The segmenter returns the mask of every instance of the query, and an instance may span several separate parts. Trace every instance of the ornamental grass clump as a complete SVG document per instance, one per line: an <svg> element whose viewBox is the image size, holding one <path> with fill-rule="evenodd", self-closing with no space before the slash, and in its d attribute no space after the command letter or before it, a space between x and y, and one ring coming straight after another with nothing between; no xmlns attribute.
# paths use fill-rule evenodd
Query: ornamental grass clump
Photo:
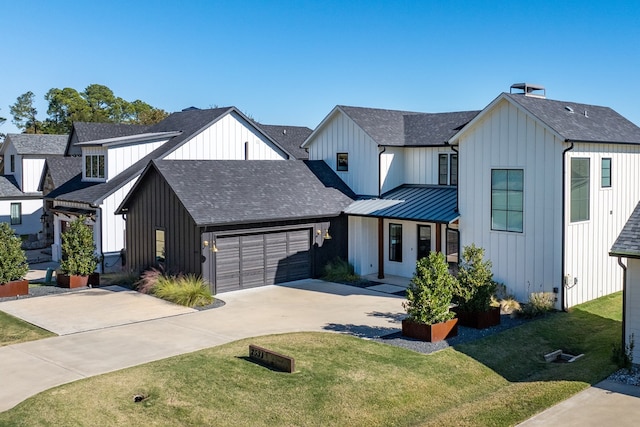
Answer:
<svg viewBox="0 0 640 427"><path fill-rule="evenodd" d="M449 310L457 280L450 274L444 254L438 252L431 252L428 256L417 261L414 275L407 290L407 301L402 304L412 322L430 325L445 322L454 318L456 314Z"/></svg>
<svg viewBox="0 0 640 427"><path fill-rule="evenodd" d="M152 294L162 299L181 305L189 307L204 306L211 304L213 301L213 297L209 288L201 276L197 276L192 274L177 276L167 276L161 275L157 277L157 282L151 291Z"/></svg>
<svg viewBox="0 0 640 427"><path fill-rule="evenodd" d="M492 265L491 261L483 259L484 255L484 249L471 244L463 249L462 257L457 278L457 285L455 291L454 303L456 303L461 311L470 312L487 312L491 308L492 296L495 294L497 285L493 280L493 275L491 269Z"/></svg>
<svg viewBox="0 0 640 427"><path fill-rule="evenodd" d="M346 282L351 283L360 281L360 276L355 273L353 265L346 261L338 257L337 257L325 265L323 280L333 282Z"/></svg>
<svg viewBox="0 0 640 427"><path fill-rule="evenodd" d="M534 292L529 295L528 303L522 305L519 314L521 317L528 318L533 318L545 315L550 312L555 310L555 294L548 292Z"/></svg>
<svg viewBox="0 0 640 427"><path fill-rule="evenodd" d="M8 282L22 279L28 271L28 266L25 253L21 248L21 240L7 222L2 222L0 225L0 285Z"/></svg>

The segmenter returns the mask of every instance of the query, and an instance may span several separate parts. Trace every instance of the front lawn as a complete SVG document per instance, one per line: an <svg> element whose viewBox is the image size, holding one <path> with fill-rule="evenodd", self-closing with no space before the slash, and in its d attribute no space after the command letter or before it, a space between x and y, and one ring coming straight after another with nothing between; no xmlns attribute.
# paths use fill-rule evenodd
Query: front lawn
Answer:
<svg viewBox="0 0 640 427"><path fill-rule="evenodd" d="M54 388L31 398L9 411L0 414L0 425L105 425L151 426L156 425L189 426L213 425L220 426L296 426L513 425L599 381L616 369L609 359L613 342L619 338L620 321L621 298L619 293L573 309L571 313L557 313L481 340L427 355L375 342L332 333L299 333L253 338L116 372ZM296 358L296 372L292 374L275 372L247 360L250 342ZM584 357L571 364L546 364L541 355L557 348L585 353ZM134 403L133 395L146 396L142 402Z"/></svg>
<svg viewBox="0 0 640 427"><path fill-rule="evenodd" d="M5 313L0 310L0 346L8 345L55 336L55 334L23 321Z"/></svg>

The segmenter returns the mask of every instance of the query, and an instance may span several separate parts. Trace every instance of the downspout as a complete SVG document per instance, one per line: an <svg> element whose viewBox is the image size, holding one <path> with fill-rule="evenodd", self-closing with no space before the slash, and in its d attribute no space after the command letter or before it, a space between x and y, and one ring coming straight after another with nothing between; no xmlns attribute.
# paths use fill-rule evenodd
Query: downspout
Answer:
<svg viewBox="0 0 640 427"><path fill-rule="evenodd" d="M455 212L459 213L459 193L458 189L459 179L460 161L460 157L459 152L454 145L450 145L451 149L456 153L457 159L456 183L456 201ZM449 145L448 141L445 145Z"/></svg>
<svg viewBox="0 0 640 427"><path fill-rule="evenodd" d="M382 184L381 163L381 158L382 154L386 151L386 146L382 146L382 151L379 152L378 167L379 185L378 194L378 198L382 197L381 196Z"/></svg>
<svg viewBox="0 0 640 427"><path fill-rule="evenodd" d="M102 214L102 208L98 206L96 208L98 212L99 210L100 228L100 258L101 272L103 275L105 271L104 254L103 250L104 244L104 240Z"/></svg>
<svg viewBox="0 0 640 427"><path fill-rule="evenodd" d="M378 218L378 276L376 276L380 279L384 279L384 224L383 226L384 218ZM381 158L382 154L386 151L386 147L382 145L382 151L379 152L378 165L379 184L378 187L378 198L382 197L381 196L382 185L381 162Z"/></svg>
<svg viewBox="0 0 640 427"><path fill-rule="evenodd" d="M571 145L562 152L562 174L563 178L562 189L562 223L561 256L562 257L561 262L561 302L562 310L566 312L567 311L566 302L566 289L567 285L565 282L565 257L566 245L565 241L566 237L566 153L574 148L574 143L570 141Z"/></svg>
<svg viewBox="0 0 640 427"><path fill-rule="evenodd" d="M622 297L623 301L622 308L622 339L621 341L623 350L626 350L626 315L627 311L626 308L626 304L627 298L626 300L627 278L627 267L622 262L622 257L618 256L618 263L623 270L623 278Z"/></svg>

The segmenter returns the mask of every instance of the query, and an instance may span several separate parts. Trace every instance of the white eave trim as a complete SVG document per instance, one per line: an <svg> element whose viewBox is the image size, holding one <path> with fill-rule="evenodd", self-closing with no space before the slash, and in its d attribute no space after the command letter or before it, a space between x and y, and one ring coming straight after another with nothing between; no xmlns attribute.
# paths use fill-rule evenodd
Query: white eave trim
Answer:
<svg viewBox="0 0 640 427"><path fill-rule="evenodd" d="M147 141L151 142L155 140L168 139L172 138L181 134L183 131L172 131L168 132L163 132L145 133L120 137L110 138L83 142L74 144L77 146L113 146L129 144L143 141Z"/></svg>

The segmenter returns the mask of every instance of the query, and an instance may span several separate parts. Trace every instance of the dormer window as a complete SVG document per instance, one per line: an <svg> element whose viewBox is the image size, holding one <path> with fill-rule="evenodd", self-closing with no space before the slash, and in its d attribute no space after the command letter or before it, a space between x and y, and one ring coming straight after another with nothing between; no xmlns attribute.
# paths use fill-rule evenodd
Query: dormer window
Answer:
<svg viewBox="0 0 640 427"><path fill-rule="evenodd" d="M91 179L105 179L105 155L85 155L85 177Z"/></svg>

